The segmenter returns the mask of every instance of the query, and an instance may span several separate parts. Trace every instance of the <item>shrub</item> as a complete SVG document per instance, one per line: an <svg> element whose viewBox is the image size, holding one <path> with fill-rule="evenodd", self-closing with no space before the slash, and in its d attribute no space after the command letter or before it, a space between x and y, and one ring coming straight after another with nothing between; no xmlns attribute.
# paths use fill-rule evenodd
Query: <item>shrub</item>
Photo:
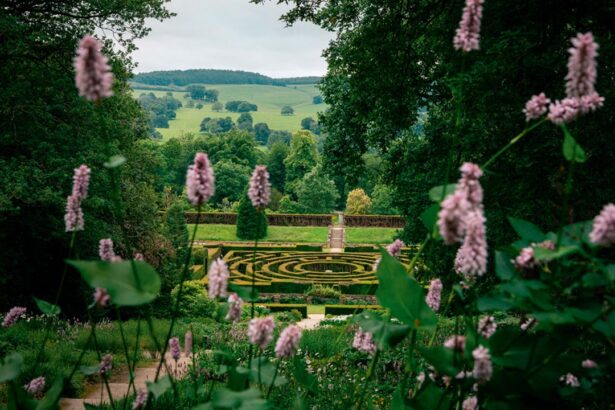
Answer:
<svg viewBox="0 0 615 410"><path fill-rule="evenodd" d="M310 296L317 297L338 299L342 294L340 290L335 288L331 286L320 284L313 284L305 293L306 296Z"/></svg>
<svg viewBox="0 0 615 410"><path fill-rule="evenodd" d="M371 200L367 194L360 187L349 192L347 199L346 209L346 213L349 214L360 215L367 214L370 212L372 204Z"/></svg>
<svg viewBox="0 0 615 410"><path fill-rule="evenodd" d="M207 317L212 318L216 315L217 307L217 303L206 295L204 285L199 281L186 281L183 288L182 297L179 304L179 314L186 317ZM172 290L171 295L173 299L176 299L179 287L179 284Z"/></svg>
<svg viewBox="0 0 615 410"><path fill-rule="evenodd" d="M267 222L265 212L259 212L254 208L247 195L244 195L240 201L238 209L237 222L237 237L243 239L252 240L264 238L267 233Z"/></svg>

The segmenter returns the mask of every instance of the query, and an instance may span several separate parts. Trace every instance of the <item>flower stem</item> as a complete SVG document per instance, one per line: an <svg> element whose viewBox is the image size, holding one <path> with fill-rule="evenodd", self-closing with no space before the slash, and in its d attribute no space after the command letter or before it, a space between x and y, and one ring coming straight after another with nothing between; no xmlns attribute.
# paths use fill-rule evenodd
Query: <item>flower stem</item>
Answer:
<svg viewBox="0 0 615 410"><path fill-rule="evenodd" d="M256 255L258 244L258 240L260 235L261 225L261 210L258 211L256 236L252 258L252 271L251 294L251 319L254 319L255 313L255 284L256 262ZM253 355L253 351L254 347L251 343L249 346L249 357L248 364L250 365Z"/></svg>
<svg viewBox="0 0 615 410"><path fill-rule="evenodd" d="M375 371L375 367L377 362L379 358L380 350L377 349L373 357L365 379L363 385L359 398L357 410L361 410L363 403L368 383Z"/></svg>
<svg viewBox="0 0 615 410"><path fill-rule="evenodd" d="M266 396L266 399L269 399L270 396L276 380L279 369L280 363L280 361L278 361L278 362L276 365L272 382L268 390L268 392Z"/></svg>

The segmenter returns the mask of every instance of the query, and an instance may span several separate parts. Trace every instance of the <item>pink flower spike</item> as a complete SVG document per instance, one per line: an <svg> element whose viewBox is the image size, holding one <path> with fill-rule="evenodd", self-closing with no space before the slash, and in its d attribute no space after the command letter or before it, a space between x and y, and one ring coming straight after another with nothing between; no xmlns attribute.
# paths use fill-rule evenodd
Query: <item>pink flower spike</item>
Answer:
<svg viewBox="0 0 615 410"><path fill-rule="evenodd" d="M604 101L604 97L602 97L596 93L592 93L592 94L581 97L579 101L579 109L582 114L586 114L595 111L603 106Z"/></svg>
<svg viewBox="0 0 615 410"><path fill-rule="evenodd" d="M84 200L87 197L90 179L91 169L84 164L83 164L74 170L72 196L76 197L80 201Z"/></svg>
<svg viewBox="0 0 615 410"><path fill-rule="evenodd" d="M27 309L24 307L14 306L16 307L11 308L4 318L3 321L2 326L6 328L7 328L15 324L18 320L20 318L26 313Z"/></svg>
<svg viewBox="0 0 615 410"><path fill-rule="evenodd" d="M139 410L144 408L147 402L148 396L148 391L145 389L140 389L138 392L136 397L132 405L132 409L135 410Z"/></svg>
<svg viewBox="0 0 615 410"><path fill-rule="evenodd" d="M113 241L109 238L99 240L99 256L102 261L111 262L120 262L121 258L115 254L113 247Z"/></svg>
<svg viewBox="0 0 615 410"><path fill-rule="evenodd" d="M478 327L478 333L487 339L491 337L495 332L497 328L497 324L493 316L486 316L479 320Z"/></svg>
<svg viewBox="0 0 615 410"><path fill-rule="evenodd" d="M429 307L435 312L439 310L441 299L441 294L443 287L442 283L440 279L435 279L430 282L430 286L426 298L426 302Z"/></svg>
<svg viewBox="0 0 615 410"><path fill-rule="evenodd" d="M474 367L472 373L474 377L480 385L490 380L493 372L490 354L489 355L489 350L481 345L479 345L472 353L474 360Z"/></svg>
<svg viewBox="0 0 615 410"><path fill-rule="evenodd" d="M463 401L462 406L462 410L476 410L478 405L478 400L476 396L470 396Z"/></svg>
<svg viewBox="0 0 615 410"><path fill-rule="evenodd" d="M467 162L460 167L461 175L457 189L466 193L466 198L472 207L482 207L483 197L483 191L479 181L478 180L482 177L483 173L479 166L473 163Z"/></svg>
<svg viewBox="0 0 615 410"><path fill-rule="evenodd" d="M479 49L480 34L482 11L484 0L466 0L466 5L465 5L460 23L455 35L453 43L455 49L467 52Z"/></svg>
<svg viewBox="0 0 615 410"><path fill-rule="evenodd" d="M540 93L540 94L532 96L531 99L527 102L523 111L526 116L526 121L534 120L539 118L545 114L551 101L544 93Z"/></svg>
<svg viewBox="0 0 615 410"><path fill-rule="evenodd" d="M521 250L519 254L514 261L515 267L519 270L533 269L536 265L536 262L534 258L534 249L531 247L526 247Z"/></svg>
<svg viewBox="0 0 615 410"><path fill-rule="evenodd" d="M256 318L252 319L249 323L248 331L248 335L250 343L258 347L263 351L267 346L273 339L273 332L275 325L274 321L272 316L268 316L263 318Z"/></svg>
<svg viewBox="0 0 615 410"><path fill-rule="evenodd" d="M356 332L353 340L352 347L360 351L371 354L375 353L377 349L373 341L373 337L371 333L365 332L359 328Z"/></svg>
<svg viewBox="0 0 615 410"><path fill-rule="evenodd" d="M195 206L200 206L209 200L215 193L215 180L214 173L207 155L200 152L195 155L194 163L188 167L186 182L186 189L188 200Z"/></svg>
<svg viewBox="0 0 615 410"><path fill-rule="evenodd" d="M580 100L576 98L567 98L561 101L556 101L549 106L549 111L548 118L552 123L556 125L560 125L574 121L579 115L580 111Z"/></svg>
<svg viewBox="0 0 615 410"><path fill-rule="evenodd" d="M578 33L576 37L571 39L573 46L568 51L570 55L568 63L568 73L565 78L566 80L566 89L567 97L572 98L578 98L595 93L595 84L597 76L597 69L596 58L598 55L597 51L599 47L595 41L591 32L583 34Z"/></svg>
<svg viewBox="0 0 615 410"><path fill-rule="evenodd" d="M405 246L404 242L397 238L394 242L387 246L387 252L392 256L398 259L401 255L401 251L404 246Z"/></svg>
<svg viewBox="0 0 615 410"><path fill-rule="evenodd" d="M463 236L465 232L465 218L470 209L470 205L466 197L465 192L460 191L456 191L447 197L441 204L441 208L438 214L438 219L437 223L439 228L439 232L443 239L445 244L449 245L463 240Z"/></svg>
<svg viewBox="0 0 615 410"><path fill-rule="evenodd" d="M103 356L99 368L99 374L104 375L108 373L112 368L112 366L113 356L110 354L106 354L108 355Z"/></svg>
<svg viewBox="0 0 615 410"><path fill-rule="evenodd" d="M242 311L243 301L236 293L231 293L228 298L228 303L229 309L227 314L226 319L232 322L237 322L240 320Z"/></svg>
<svg viewBox="0 0 615 410"><path fill-rule="evenodd" d="M466 219L467 227L467 231L462 245L458 250L455 262L455 270L467 280L473 279L476 275L481 276L486 273L487 267L487 248L485 220L481 210L476 210L469 213Z"/></svg>
<svg viewBox="0 0 615 410"><path fill-rule="evenodd" d="M580 387L580 382L579 382L577 377L571 373L566 373L568 374L560 376L560 381L563 381L565 385L575 388Z"/></svg>
<svg viewBox="0 0 615 410"><path fill-rule="evenodd" d="M230 274L227 266L223 259L218 258L212 262L208 274L208 294L210 298L214 299L218 297L226 297L228 293L227 290L228 282Z"/></svg>
<svg viewBox="0 0 615 410"><path fill-rule="evenodd" d="M587 360L582 361L582 367L587 369L596 368L598 367L597 363L594 361L590 359L585 359Z"/></svg>
<svg viewBox="0 0 615 410"><path fill-rule="evenodd" d="M108 305L110 298L110 296L105 288L96 287L94 295L94 301L96 306L100 307L104 307Z"/></svg>
<svg viewBox="0 0 615 410"><path fill-rule="evenodd" d="M64 219L65 223L65 231L69 232L84 231L84 215L80 205L80 199L74 195L72 195L67 197L66 207Z"/></svg>
<svg viewBox="0 0 615 410"><path fill-rule="evenodd" d="M91 36L85 36L80 42L77 50L77 54L74 60L74 67L76 72L75 81L77 87L79 91L79 95L91 101L97 101L113 95L112 88L113 78L107 57L103 55L101 51L102 45L97 39Z"/></svg>
<svg viewBox="0 0 615 410"><path fill-rule="evenodd" d="M270 203L271 197L271 185L269 181L269 175L266 166L258 165L255 168L251 177L248 195L254 207L259 210L263 209Z"/></svg>
<svg viewBox="0 0 615 410"><path fill-rule="evenodd" d="M289 358L294 356L298 348L302 333L301 328L295 325L288 325L281 333L276 344L275 349L276 357L281 358Z"/></svg>
<svg viewBox="0 0 615 410"><path fill-rule="evenodd" d="M591 242L604 247L610 246L615 243L615 206L612 202L603 207L599 215L594 218L592 230L589 236Z"/></svg>
<svg viewBox="0 0 615 410"><path fill-rule="evenodd" d="M465 348L465 345L466 341L465 336L461 335L453 335L446 340L443 345L448 348L462 352L464 352Z"/></svg>
<svg viewBox="0 0 615 410"><path fill-rule="evenodd" d="M36 398L42 398L45 388L46 381L45 378L41 376L34 379L24 386L24 389L30 394Z"/></svg>
<svg viewBox="0 0 615 410"><path fill-rule="evenodd" d="M181 354L181 350L179 340L177 337L172 337L169 341L169 345L171 354L173 358L175 361L179 360Z"/></svg>

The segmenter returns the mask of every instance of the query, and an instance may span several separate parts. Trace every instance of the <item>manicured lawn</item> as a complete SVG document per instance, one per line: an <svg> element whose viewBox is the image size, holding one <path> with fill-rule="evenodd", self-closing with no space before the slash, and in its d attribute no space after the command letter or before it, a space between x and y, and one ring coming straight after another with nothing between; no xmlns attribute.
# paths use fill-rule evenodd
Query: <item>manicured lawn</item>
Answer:
<svg viewBox="0 0 615 410"><path fill-rule="evenodd" d="M308 305L308 314L324 314L325 312L325 306L323 305Z"/></svg>
<svg viewBox="0 0 615 410"><path fill-rule="evenodd" d="M397 228L345 228L346 238L346 244L384 244L392 241L398 230Z"/></svg>
<svg viewBox="0 0 615 410"><path fill-rule="evenodd" d="M231 100L244 100L258 105L258 111L250 113L254 120L254 124L261 122L266 122L271 130L284 130L293 132L301 129L301 120L306 117L317 118L317 113L325 110L326 104L312 104L312 98L320 93L315 85L300 85L283 87L264 85L252 85L218 84L205 87L220 91L219 100L223 104ZM211 110L212 104L205 104L202 109L184 107L188 100L184 98L185 92L173 92L173 96L182 102L184 106L177 111L177 118L169 122L169 129L157 129L163 136L165 140L172 137L176 137L186 132L198 133L200 124L203 118L208 117L216 118L230 116L235 122L240 114L225 111L215 112ZM135 89L132 94L137 98L142 93L152 92L159 97L164 96L167 92ZM288 116L281 116L280 111L284 105L289 105L295 109L294 115Z"/></svg>
<svg viewBox="0 0 615 410"><path fill-rule="evenodd" d="M324 227L298 227L276 226L269 226L267 235L262 241L279 242L307 242L320 243L324 244L327 240L328 228ZM228 241L242 241L236 235L236 227L233 225L208 224L210 225L199 225L197 232L197 240ZM194 225L188 225L189 231L191 233Z"/></svg>

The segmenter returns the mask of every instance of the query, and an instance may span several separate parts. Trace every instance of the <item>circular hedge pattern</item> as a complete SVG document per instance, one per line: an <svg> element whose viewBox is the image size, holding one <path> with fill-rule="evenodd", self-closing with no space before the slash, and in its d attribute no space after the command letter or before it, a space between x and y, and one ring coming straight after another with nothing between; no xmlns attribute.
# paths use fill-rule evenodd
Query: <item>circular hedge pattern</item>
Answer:
<svg viewBox="0 0 615 410"><path fill-rule="evenodd" d="M252 251L229 251L224 257L230 269L232 282L241 285L251 284L254 262L256 266L255 280L257 285L268 285L279 282L303 284L335 284L344 285L377 283L374 266L380 254L375 252L365 253L361 252L341 253L308 252L288 251L257 251L255 257ZM408 265L408 257L401 257L401 262Z"/></svg>

